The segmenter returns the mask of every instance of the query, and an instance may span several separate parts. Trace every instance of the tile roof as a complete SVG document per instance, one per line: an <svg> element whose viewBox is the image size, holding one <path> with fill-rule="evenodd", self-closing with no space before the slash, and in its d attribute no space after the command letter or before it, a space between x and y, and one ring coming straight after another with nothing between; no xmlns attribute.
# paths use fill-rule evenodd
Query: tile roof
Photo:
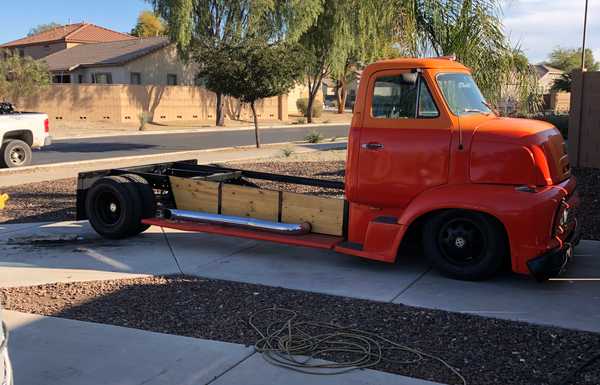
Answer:
<svg viewBox="0 0 600 385"><path fill-rule="evenodd" d="M121 65L151 53L170 44L169 39L165 37L151 37L147 38L138 38L131 40L87 44L83 44L54 53L42 59L48 64L50 71L69 71L79 67L87 67L117 65Z"/></svg>
<svg viewBox="0 0 600 385"><path fill-rule="evenodd" d="M93 24L85 23L78 23L58 27L30 36L29 36L0 45L1 48L39 44L55 42L61 41L77 43L90 43L112 41L118 41L136 39L133 36L101 27Z"/></svg>

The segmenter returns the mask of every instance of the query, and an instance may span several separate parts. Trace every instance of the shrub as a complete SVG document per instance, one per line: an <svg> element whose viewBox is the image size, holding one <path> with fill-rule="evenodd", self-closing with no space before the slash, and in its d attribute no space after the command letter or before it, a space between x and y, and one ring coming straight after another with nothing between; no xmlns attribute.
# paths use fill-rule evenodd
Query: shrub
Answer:
<svg viewBox="0 0 600 385"><path fill-rule="evenodd" d="M284 147L281 151L284 156L287 157L291 156L294 152L293 148L289 147Z"/></svg>
<svg viewBox="0 0 600 385"><path fill-rule="evenodd" d="M301 98L297 99L296 104L298 110L303 116L307 116L308 102L308 98ZM319 117L322 115L323 109L323 104L317 102L313 104L313 108L312 115L314 117Z"/></svg>
<svg viewBox="0 0 600 385"><path fill-rule="evenodd" d="M318 143L322 141L323 140L323 136L320 132L313 130L305 137L305 140L310 143Z"/></svg>
<svg viewBox="0 0 600 385"><path fill-rule="evenodd" d="M139 124L139 131L144 131L146 127L146 124L151 121L150 113L146 111L142 111L144 112L140 112L138 116Z"/></svg>

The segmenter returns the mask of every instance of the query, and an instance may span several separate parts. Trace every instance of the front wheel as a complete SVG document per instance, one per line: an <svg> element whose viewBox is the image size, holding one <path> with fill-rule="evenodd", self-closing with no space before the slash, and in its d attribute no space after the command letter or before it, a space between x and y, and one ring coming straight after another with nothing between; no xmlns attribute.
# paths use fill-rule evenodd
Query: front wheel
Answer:
<svg viewBox="0 0 600 385"><path fill-rule="evenodd" d="M16 139L12 139L8 140L5 140L2 145L0 151L0 166L10 168L26 166L30 164L32 160L32 151L30 146L24 141Z"/></svg>
<svg viewBox="0 0 600 385"><path fill-rule="evenodd" d="M425 254L435 267L443 274L450 277L463 280L481 280L491 277L497 273L501 267L506 256L507 247L503 230L498 223L486 215L481 213L459 210L447 210L433 217L425 223L423 237Z"/></svg>

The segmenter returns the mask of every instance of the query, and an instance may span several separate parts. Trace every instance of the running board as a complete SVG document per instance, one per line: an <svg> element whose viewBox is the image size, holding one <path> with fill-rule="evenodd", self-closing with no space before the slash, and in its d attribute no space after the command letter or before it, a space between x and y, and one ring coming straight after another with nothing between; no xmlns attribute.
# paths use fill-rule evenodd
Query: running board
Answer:
<svg viewBox="0 0 600 385"><path fill-rule="evenodd" d="M339 243L343 241L342 237L312 233L288 235L260 230L253 230L225 225L204 223L181 220L172 220L159 218L142 219L142 223L157 226L185 231L198 232L251 239L259 240L291 245L323 249L332 249Z"/></svg>

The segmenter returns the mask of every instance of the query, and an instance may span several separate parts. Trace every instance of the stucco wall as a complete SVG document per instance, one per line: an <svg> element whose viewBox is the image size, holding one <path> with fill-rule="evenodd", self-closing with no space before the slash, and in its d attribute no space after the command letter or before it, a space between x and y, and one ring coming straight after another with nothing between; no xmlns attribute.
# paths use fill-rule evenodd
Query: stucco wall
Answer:
<svg viewBox="0 0 600 385"><path fill-rule="evenodd" d="M141 112L147 112L154 122L193 121L214 120L216 98L214 93L200 87L185 86L121 85L73 84L54 84L37 95L20 101L15 106L20 110L46 112L52 120L85 121L99 121L123 123L136 123ZM258 118L262 120L288 120L287 97L282 96L262 100L257 103ZM225 111L228 118L233 119L238 117L239 102L232 98L225 98ZM251 118L250 109L245 105L240 111L240 118L246 120Z"/></svg>
<svg viewBox="0 0 600 385"><path fill-rule="evenodd" d="M193 65L186 65L179 60L175 46L168 46L155 52L120 66L102 66L78 69L72 72L72 82L79 83L79 75L83 75L83 83L91 83L93 73L110 73L112 77L112 84L130 84L131 74L133 72L141 74L141 85L167 85L167 74L175 74L177 77L177 84L182 85L193 86L196 72Z"/></svg>

